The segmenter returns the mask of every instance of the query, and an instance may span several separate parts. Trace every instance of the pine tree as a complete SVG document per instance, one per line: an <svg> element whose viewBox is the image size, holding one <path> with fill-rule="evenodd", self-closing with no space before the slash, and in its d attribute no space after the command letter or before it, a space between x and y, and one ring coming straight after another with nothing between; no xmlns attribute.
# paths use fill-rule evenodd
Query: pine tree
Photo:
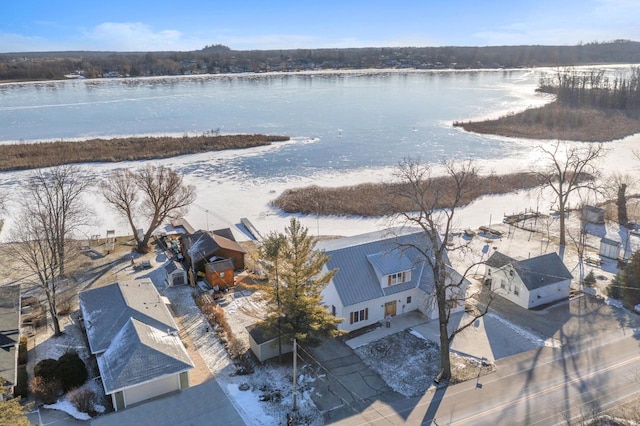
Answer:
<svg viewBox="0 0 640 426"><path fill-rule="evenodd" d="M28 408L20 404L20 398L7 399L6 396L7 392L5 387L1 385L0 390L0 425L25 426L30 426L31 424L26 415ZM4 378L0 377L0 385L4 384L6 382Z"/></svg>
<svg viewBox="0 0 640 426"><path fill-rule="evenodd" d="M308 229L303 226L293 217L285 231L284 238L279 240L277 253L278 267L278 279L276 285L268 286L267 291L271 299L280 303L270 303L266 323L274 329L280 328L283 336L297 339L299 343L312 346L319 344L319 337L334 336L340 333L335 327L343 320L332 315L321 303L322 299L321 292L328 284L337 271L322 271L329 257L323 252L315 250L316 239L308 234ZM276 264L272 259L270 263Z"/></svg>

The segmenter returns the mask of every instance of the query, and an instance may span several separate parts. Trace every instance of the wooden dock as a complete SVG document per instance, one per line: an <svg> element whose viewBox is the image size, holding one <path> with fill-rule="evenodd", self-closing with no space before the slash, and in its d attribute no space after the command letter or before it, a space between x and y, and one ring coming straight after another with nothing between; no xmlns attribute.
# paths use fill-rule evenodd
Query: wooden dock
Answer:
<svg viewBox="0 0 640 426"><path fill-rule="evenodd" d="M242 218L241 217L240 222L247 230L253 237L254 239L258 240L262 240L262 237L258 231L255 227L249 220L248 218Z"/></svg>

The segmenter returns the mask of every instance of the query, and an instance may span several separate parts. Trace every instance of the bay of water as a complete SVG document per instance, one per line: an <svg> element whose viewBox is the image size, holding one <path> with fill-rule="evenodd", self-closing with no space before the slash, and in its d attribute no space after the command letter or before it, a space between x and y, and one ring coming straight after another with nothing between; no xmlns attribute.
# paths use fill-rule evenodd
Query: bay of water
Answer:
<svg viewBox="0 0 640 426"><path fill-rule="evenodd" d="M0 143L39 140L52 140L146 134L191 134L217 130L223 133L257 133L282 134L312 143L295 143L259 154L229 159L234 169L252 177L267 178L308 175L318 171L344 171L393 166L408 155L436 163L443 158L497 159L516 155L520 146L502 138L469 134L452 127L453 121L520 110L529 105L545 101L533 94L540 72L529 70L503 71L346 72L297 74L266 74L68 81L0 85Z"/></svg>

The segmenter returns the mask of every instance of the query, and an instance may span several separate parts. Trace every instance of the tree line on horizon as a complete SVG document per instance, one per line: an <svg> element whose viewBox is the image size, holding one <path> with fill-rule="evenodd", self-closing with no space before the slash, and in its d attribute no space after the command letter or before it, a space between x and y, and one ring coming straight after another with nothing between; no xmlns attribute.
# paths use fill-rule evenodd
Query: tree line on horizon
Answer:
<svg viewBox="0 0 640 426"><path fill-rule="evenodd" d="M0 81L14 81L63 79L65 75L74 74L88 78L111 77L125 77L253 72L383 68L450 69L471 69L555 66L561 67L594 64L619 63L640 63L640 42L625 40L616 40L611 42L595 42L570 46L544 46L540 45L467 47L463 46L427 47L372 47L368 48L261 50L238 51L222 45L212 45L196 51L180 52L95 52L89 51L0 53Z"/></svg>

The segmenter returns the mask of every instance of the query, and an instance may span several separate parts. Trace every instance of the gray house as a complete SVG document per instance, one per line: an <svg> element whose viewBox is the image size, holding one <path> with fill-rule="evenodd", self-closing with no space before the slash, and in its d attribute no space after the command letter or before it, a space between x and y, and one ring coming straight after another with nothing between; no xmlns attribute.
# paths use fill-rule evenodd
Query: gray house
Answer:
<svg viewBox="0 0 640 426"><path fill-rule="evenodd" d="M393 316L415 310L419 310L431 319L437 318L438 312L434 295L434 279L432 270L421 252L429 252L431 243L422 229L398 227L345 238L321 242L316 245L316 249L323 250L330 256L323 270L339 270L322 293L323 303L335 316L345 319L339 326L339 330L352 331L378 322L389 316ZM452 302L452 312L458 311L464 308L462 301L468 283L456 271L448 266L448 278L450 283L462 281L462 286L452 287L448 295Z"/></svg>
<svg viewBox="0 0 640 426"><path fill-rule="evenodd" d="M178 328L163 300L150 280L145 279L119 283L84 291L79 294L81 312L91 352L96 357L105 393L111 397L115 409L119 410L155 397L189 387L188 373L194 366L181 341L177 334Z"/></svg>
<svg viewBox="0 0 640 426"><path fill-rule="evenodd" d="M5 383L0 384L8 387L12 391L17 379L17 353L20 334L20 313L21 309L20 300L20 285L0 286L0 377L5 378Z"/></svg>
<svg viewBox="0 0 640 426"><path fill-rule="evenodd" d="M564 299L568 299L571 281L573 277L560 258L555 252L524 260L517 260L498 252L494 252L485 263L486 267L485 274L485 282L490 283L492 291L526 309L532 308Z"/></svg>

